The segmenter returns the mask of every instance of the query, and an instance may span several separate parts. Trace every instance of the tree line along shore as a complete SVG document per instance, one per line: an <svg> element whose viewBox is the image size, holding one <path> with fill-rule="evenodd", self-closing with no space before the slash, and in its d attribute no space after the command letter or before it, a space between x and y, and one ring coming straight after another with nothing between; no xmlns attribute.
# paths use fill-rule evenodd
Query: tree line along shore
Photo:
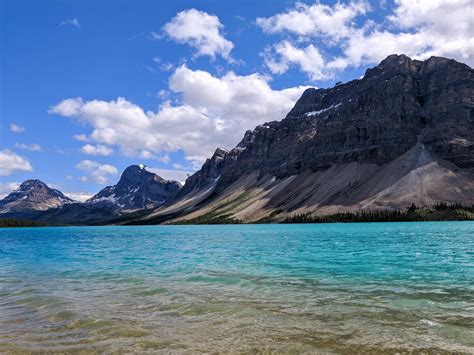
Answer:
<svg viewBox="0 0 474 355"><path fill-rule="evenodd" d="M368 222L397 222L432 221L467 221L474 220L474 205L465 205L458 203L439 203L430 208L424 207L419 207L413 204L407 210L375 211L343 212L325 215L313 215L309 213L294 214L278 222L283 224L302 223L345 223ZM241 224L242 222L227 215L223 216L216 216L208 214L187 220L173 222L172 224L178 225L209 224ZM0 219L0 227L8 228L15 227L43 227L48 226L48 224L36 221L6 218ZM276 211L271 215L255 223L275 223L273 219L280 212Z"/></svg>

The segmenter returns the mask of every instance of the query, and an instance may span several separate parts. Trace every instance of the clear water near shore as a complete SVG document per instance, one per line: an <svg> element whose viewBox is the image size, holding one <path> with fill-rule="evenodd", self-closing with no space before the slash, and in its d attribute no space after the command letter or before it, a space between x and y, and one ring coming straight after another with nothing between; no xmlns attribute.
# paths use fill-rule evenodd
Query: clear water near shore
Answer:
<svg viewBox="0 0 474 355"><path fill-rule="evenodd" d="M253 351L346 353L351 352L451 352L474 353L474 222L413 223L356 224L95 227L0 229L0 352L32 351L61 352L94 351L154 352L183 351Z"/></svg>

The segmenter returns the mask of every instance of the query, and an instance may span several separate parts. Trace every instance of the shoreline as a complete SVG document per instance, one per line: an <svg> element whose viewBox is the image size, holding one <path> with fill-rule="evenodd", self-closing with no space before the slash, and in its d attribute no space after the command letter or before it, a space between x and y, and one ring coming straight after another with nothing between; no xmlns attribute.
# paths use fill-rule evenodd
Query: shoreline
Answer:
<svg viewBox="0 0 474 355"><path fill-rule="evenodd" d="M343 212L319 216L313 216L309 213L303 214L296 214L281 220L275 220L272 215L266 218L253 222L244 222L229 218L222 218L208 219L199 217L186 221L178 221L170 223L159 223L155 224L145 223L136 223L139 221L130 221L125 223L81 224L65 224L61 225L49 224L43 222L24 219L6 218L0 218L0 228L44 227L87 226L128 226L133 225L137 226L154 225L235 225L276 224L321 224L344 223L374 223L397 222L435 222L474 221L474 206L444 205L438 205L431 209L423 208L412 208L405 211L373 211Z"/></svg>

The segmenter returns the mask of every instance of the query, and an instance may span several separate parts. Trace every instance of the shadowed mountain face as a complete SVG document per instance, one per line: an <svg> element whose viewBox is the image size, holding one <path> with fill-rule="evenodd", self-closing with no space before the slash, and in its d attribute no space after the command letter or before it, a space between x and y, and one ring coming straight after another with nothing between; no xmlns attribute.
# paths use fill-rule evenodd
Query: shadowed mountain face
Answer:
<svg viewBox="0 0 474 355"><path fill-rule="evenodd" d="M67 197L59 191L54 189L49 188L46 184L39 180L26 180L21 184L19 188L15 190L2 200L0 200L0 213L32 211L42 211L74 202L73 200Z"/></svg>
<svg viewBox="0 0 474 355"><path fill-rule="evenodd" d="M276 220L295 213L329 213L345 210L398 209L407 207L413 202L422 205L429 205L441 201L454 201L474 204L474 79L473 70L466 65L446 58L433 57L425 61L413 60L404 55L391 55L374 68L367 70L364 78L326 89L307 89L284 120L265 123L246 133L237 147L228 152L220 149L203 165L202 169L190 177L172 205L157 210L148 217L148 221L160 221L166 218L181 219L216 217L235 218L245 221L253 221L270 216Z"/></svg>
<svg viewBox="0 0 474 355"><path fill-rule="evenodd" d="M393 55L384 60L380 65L367 71L363 79L341 84L329 89L308 89L282 122L272 122L259 126L252 132L248 131L237 149L238 159L227 158L222 170L221 187L244 175L258 170L262 175L269 174L280 178L300 173L305 170L317 171L338 164L357 161L366 163L385 164L402 155L418 143L424 144L440 158L447 160L462 168L474 167L474 123L472 114L474 102L474 71L466 65L448 59L432 57L424 62L413 60L403 55Z"/></svg>
<svg viewBox="0 0 474 355"><path fill-rule="evenodd" d="M163 179L159 176L147 170L145 166L141 165L132 165L124 170L119 181L116 185L107 187L85 202L88 204L92 204L96 206L115 208L121 210L132 210L152 208L156 208L173 199L181 188L181 185L175 181L168 181Z"/></svg>

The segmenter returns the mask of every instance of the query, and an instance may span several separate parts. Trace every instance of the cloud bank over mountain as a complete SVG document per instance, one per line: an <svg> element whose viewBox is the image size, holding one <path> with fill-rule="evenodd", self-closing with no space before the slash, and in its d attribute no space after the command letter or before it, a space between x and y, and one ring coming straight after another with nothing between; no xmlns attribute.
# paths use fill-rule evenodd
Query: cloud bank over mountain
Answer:
<svg viewBox="0 0 474 355"><path fill-rule="evenodd" d="M198 166L219 146L233 146L237 144L243 132L261 123L283 117L306 88L303 86L277 90L271 88L268 77L256 73L244 76L238 75L230 71L220 77L214 76L205 71L189 69L185 64L176 69L169 81L169 90L179 96L179 104L166 101L155 111L147 111L122 97L112 101L94 100L86 101L81 98L66 99L51 107L50 113L73 118L87 124L92 130L85 139L95 142L98 146L86 145L82 149L85 154L107 155L111 150L110 146L118 146L123 154L138 157L153 153L172 152L183 149L187 160Z"/></svg>

